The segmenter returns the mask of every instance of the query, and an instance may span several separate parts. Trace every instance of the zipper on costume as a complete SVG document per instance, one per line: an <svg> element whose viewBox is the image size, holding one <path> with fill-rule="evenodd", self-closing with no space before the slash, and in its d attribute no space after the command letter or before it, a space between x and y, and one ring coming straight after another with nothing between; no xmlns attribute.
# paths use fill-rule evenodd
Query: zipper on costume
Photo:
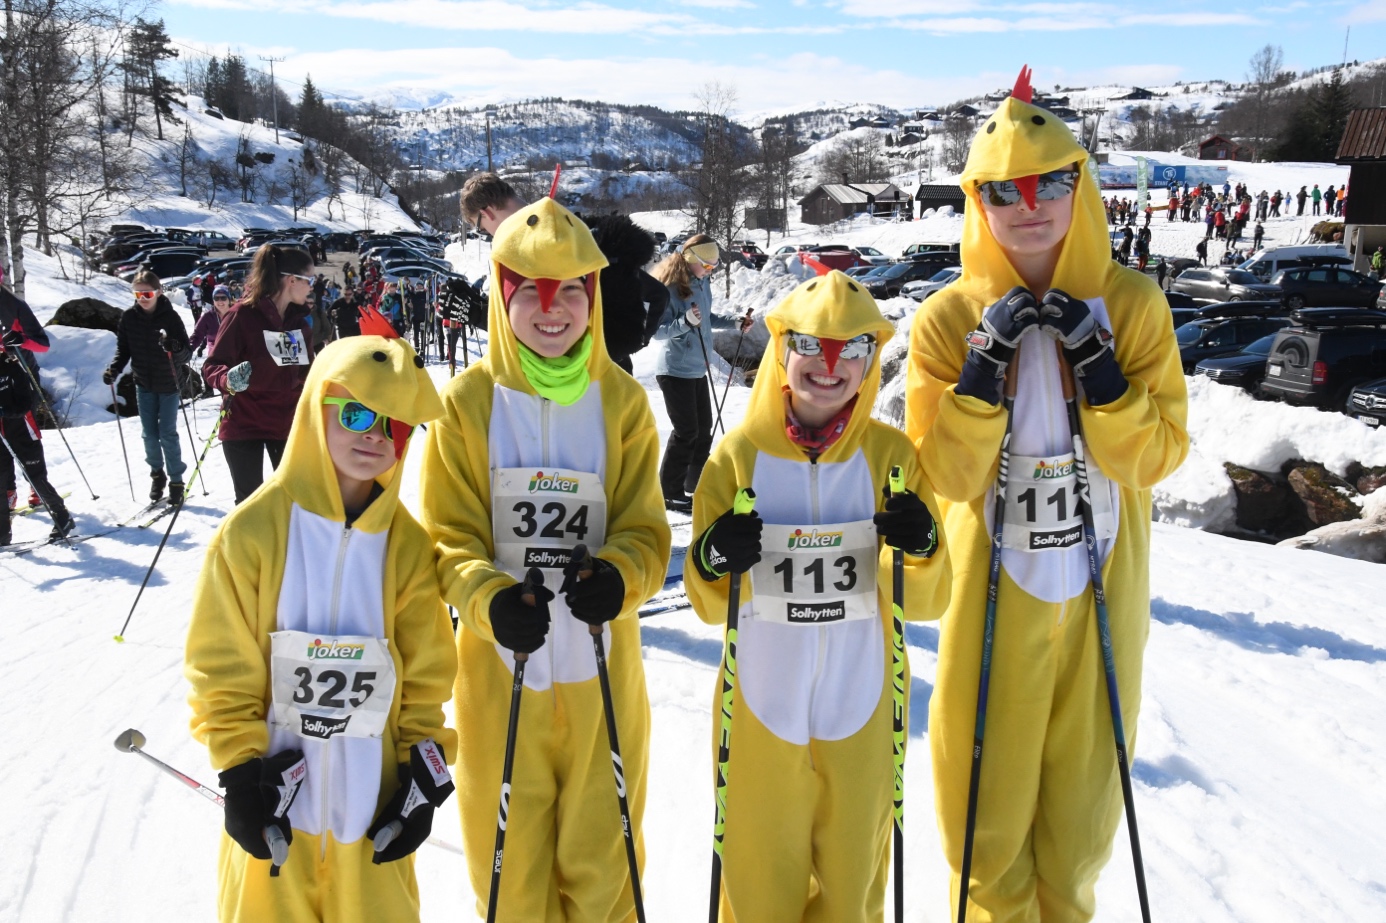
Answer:
<svg viewBox="0 0 1386 923"><path fill-rule="evenodd" d="M348 548L351 535L351 525L344 525L338 547L338 551L334 571L330 615L329 634L335 635L338 628L342 584ZM329 806L328 802L332 741L329 739L323 748L323 754L320 784L321 793L320 804L321 843L320 860L325 862L327 839L331 829Z"/></svg>
<svg viewBox="0 0 1386 923"><path fill-rule="evenodd" d="M819 481L818 475L819 471L817 459L810 459L810 492L812 525L820 524Z"/></svg>
<svg viewBox="0 0 1386 923"><path fill-rule="evenodd" d="M541 397L540 402L541 457L543 466L547 467L551 465L550 456L549 427L550 423L550 411L551 403L548 399Z"/></svg>

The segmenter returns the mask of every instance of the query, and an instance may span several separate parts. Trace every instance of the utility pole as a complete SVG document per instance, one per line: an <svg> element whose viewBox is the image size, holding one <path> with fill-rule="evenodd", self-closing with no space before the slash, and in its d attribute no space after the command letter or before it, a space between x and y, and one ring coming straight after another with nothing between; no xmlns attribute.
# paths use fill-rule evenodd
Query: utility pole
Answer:
<svg viewBox="0 0 1386 923"><path fill-rule="evenodd" d="M491 119L495 116L495 112L489 108L485 111L486 123L487 155L487 166L488 172L494 172L492 153Z"/></svg>
<svg viewBox="0 0 1386 923"><path fill-rule="evenodd" d="M270 66L271 78L271 91L276 144L279 144L279 128L277 116L277 89L274 76L274 64L283 62L285 58L278 58L261 55L260 60L268 62Z"/></svg>

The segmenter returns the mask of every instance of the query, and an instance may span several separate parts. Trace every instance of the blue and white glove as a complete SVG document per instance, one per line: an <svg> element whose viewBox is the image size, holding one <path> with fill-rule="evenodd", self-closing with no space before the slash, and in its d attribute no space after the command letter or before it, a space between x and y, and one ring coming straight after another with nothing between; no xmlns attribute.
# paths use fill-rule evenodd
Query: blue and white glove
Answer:
<svg viewBox="0 0 1386 923"><path fill-rule="evenodd" d="M252 367L250 361L244 361L228 371L226 378L226 390L233 394L242 392L248 389L251 377Z"/></svg>
<svg viewBox="0 0 1386 923"><path fill-rule="evenodd" d="M1003 382L1009 365L1015 354L1021 335L1039 321L1038 305L1032 293L1022 286L1016 286L986 310L978 326L967 338L969 348L955 392L975 397L993 405L1000 403Z"/></svg>
<svg viewBox="0 0 1386 923"><path fill-rule="evenodd" d="M1060 342L1066 359L1083 386L1083 390L1089 406L1102 406L1114 402L1125 394L1129 386L1114 355L1111 334L1100 326L1085 302L1057 289L1050 289L1043 297L1040 308L1040 323L1043 330Z"/></svg>

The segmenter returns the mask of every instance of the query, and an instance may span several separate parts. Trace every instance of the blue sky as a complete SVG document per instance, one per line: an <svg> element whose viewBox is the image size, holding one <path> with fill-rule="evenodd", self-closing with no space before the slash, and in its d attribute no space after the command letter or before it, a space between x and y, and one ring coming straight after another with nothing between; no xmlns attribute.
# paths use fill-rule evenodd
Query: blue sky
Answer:
<svg viewBox="0 0 1386 923"><path fill-rule="evenodd" d="M157 11L178 43L219 53L235 49L253 63L259 54L285 58L275 72L294 81L309 73L320 87L356 97L393 89L481 103L546 95L692 108L697 90L713 80L734 89L741 113L809 107L821 101L873 102L896 106L939 104L1011 84L1021 63L1033 66L1036 86L1114 84L1159 85L1181 80L1244 80L1250 55L1267 43L1283 47L1286 68L1303 69L1341 61L1346 33L1351 28L1348 57L1365 60L1386 55L1386 0L1289 1L1277 4L1217 4L1179 0L1115 4L948 0L367 0L167 0Z"/></svg>

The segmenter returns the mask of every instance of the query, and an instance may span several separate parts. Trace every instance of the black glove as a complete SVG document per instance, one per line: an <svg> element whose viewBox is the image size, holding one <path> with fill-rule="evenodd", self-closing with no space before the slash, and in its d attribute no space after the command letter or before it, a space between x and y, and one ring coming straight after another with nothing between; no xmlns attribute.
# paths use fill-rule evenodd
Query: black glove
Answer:
<svg viewBox="0 0 1386 923"><path fill-rule="evenodd" d="M10 348L17 348L22 346L25 341L25 336L20 329L12 328L3 334L2 342L5 347Z"/></svg>
<svg viewBox="0 0 1386 923"><path fill-rule="evenodd" d="M273 857L265 837L266 827L277 827L287 843L292 842L292 830L287 818L288 811L305 775L306 766L301 750L286 750L266 759L255 758L219 774L219 781L224 791L225 830L253 858L269 860Z"/></svg>
<svg viewBox="0 0 1386 923"><path fill-rule="evenodd" d="M924 502L914 492L906 490L901 493L892 495L887 487L882 489L886 497L883 510L872 517L878 533L884 540L886 545L917 557L931 557L937 549L938 539L936 522Z"/></svg>
<svg viewBox="0 0 1386 923"><path fill-rule="evenodd" d="M168 335L166 331L160 331L157 339L160 349L166 352L171 351Z"/></svg>
<svg viewBox="0 0 1386 923"><path fill-rule="evenodd" d="M713 582L731 573L745 573L761 560L761 538L763 522L757 513L739 514L729 509L708 527L696 542L692 555L697 570L704 580Z"/></svg>
<svg viewBox="0 0 1386 923"><path fill-rule="evenodd" d="M620 613L624 600L625 586L619 572L613 564L598 557L587 557L586 562L577 560L576 555L564 569L564 581L560 589L573 615L588 625L600 625L616 618ZM592 573L585 579L578 579L578 570L584 567L592 567Z"/></svg>
<svg viewBox="0 0 1386 923"><path fill-rule="evenodd" d="M532 587L535 600L534 605L527 604L521 598L524 591L524 584L515 584L500 591L493 597L489 609L492 631L497 643L509 650L519 653L530 654L543 646L550 623L549 602L553 600L555 594L540 584Z"/></svg>
<svg viewBox="0 0 1386 923"><path fill-rule="evenodd" d="M1111 403L1124 395L1129 385L1123 375L1113 352L1110 333L1100 326L1085 302L1057 289L1050 289L1042 299L1040 311L1042 327L1061 343L1065 358L1083 384L1084 393L1090 406L1099 406Z"/></svg>
<svg viewBox="0 0 1386 923"><path fill-rule="evenodd" d="M1022 334L1039 320L1038 305L1032 293L1018 285L986 310L976 330L966 337L969 349L955 392L972 396L994 405L1000 402L1003 381Z"/></svg>
<svg viewBox="0 0 1386 923"><path fill-rule="evenodd" d="M119 373L113 367L108 367L103 371L102 378L103 384L112 385L116 380Z"/></svg>
<svg viewBox="0 0 1386 923"><path fill-rule="evenodd" d="M433 812L445 802L455 788L441 745L428 738L410 748L410 763L398 765L399 789L381 811L365 835L374 841L380 832L393 827L393 836L373 852L372 861L376 865L397 860L413 853L430 836Z"/></svg>

